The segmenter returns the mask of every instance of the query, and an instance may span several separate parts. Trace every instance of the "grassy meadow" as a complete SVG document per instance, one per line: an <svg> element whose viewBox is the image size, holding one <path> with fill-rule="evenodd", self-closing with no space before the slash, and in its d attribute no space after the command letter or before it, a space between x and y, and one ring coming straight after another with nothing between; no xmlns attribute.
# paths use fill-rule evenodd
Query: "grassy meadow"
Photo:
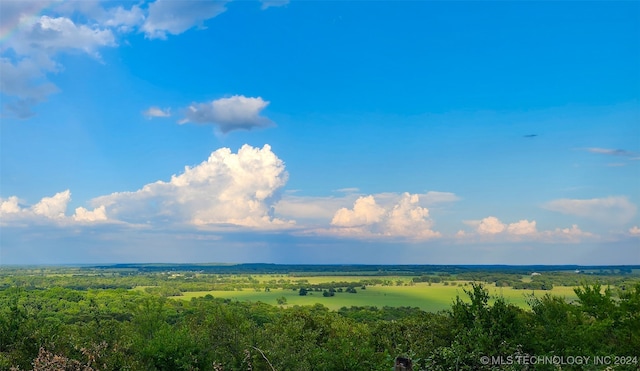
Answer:
<svg viewBox="0 0 640 371"><path fill-rule="evenodd" d="M356 287L357 293L338 292L334 297L323 297L322 291L311 291L305 296L300 296L297 290L287 289L273 289L269 291L253 289L247 289L231 291L208 291L184 292L182 296L172 297L176 299L183 300L210 295L217 298L224 298L241 301L263 302L268 304L277 305L277 298L286 297L286 306L321 304L332 310L354 306L398 307L402 306L417 307L423 310L434 312L450 308L457 295L466 300L464 289L470 289L471 285L466 281L453 281L446 285L442 283L416 283L409 286L410 277L392 277L388 276L384 278L395 282L390 286L367 286L365 290ZM510 287L499 287L486 286L493 298L503 296L506 301L526 309L529 308L526 301L528 295L542 296L548 294L563 297L570 301L577 298L572 287L557 286L550 290L517 290ZM295 277L295 280L306 280L311 284L345 281L350 282L357 281L363 277L347 276L313 276L309 277ZM403 285L397 285L397 281L403 281ZM261 280L267 278L262 275Z"/></svg>

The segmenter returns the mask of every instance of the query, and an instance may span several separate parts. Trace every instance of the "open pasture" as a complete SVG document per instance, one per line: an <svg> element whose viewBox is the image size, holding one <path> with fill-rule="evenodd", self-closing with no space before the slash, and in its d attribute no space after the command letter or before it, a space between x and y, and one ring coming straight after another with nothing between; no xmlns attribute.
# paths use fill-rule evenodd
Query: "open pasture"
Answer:
<svg viewBox="0 0 640 371"><path fill-rule="evenodd" d="M367 286L364 291L357 285L357 293L338 292L334 297L323 297L322 291L311 291L305 296L300 296L297 290L287 289L271 289L270 291L249 289L244 289L240 291L210 291L186 292L174 299L189 300L194 297L201 297L207 295L241 301L259 301L277 306L277 298L286 298L286 306L321 304L333 310L343 307L359 306L394 307L406 306L413 307L418 307L426 311L434 312L450 308L457 295L466 301L467 297L463 289L469 290L472 286L465 282L452 281L448 286L441 283L434 283L430 286L426 283L417 283L413 285ZM550 291L534 290L516 290L509 287L499 288L486 285L492 298L502 296L508 302L528 310L527 296L533 294L537 296L548 294L564 297L569 301L577 299L572 287L555 287ZM340 277L298 277L294 279L307 279L310 284L336 281L357 282L364 277L342 276ZM390 281L402 280L409 282L409 277L380 277ZM457 286L461 284L467 286Z"/></svg>

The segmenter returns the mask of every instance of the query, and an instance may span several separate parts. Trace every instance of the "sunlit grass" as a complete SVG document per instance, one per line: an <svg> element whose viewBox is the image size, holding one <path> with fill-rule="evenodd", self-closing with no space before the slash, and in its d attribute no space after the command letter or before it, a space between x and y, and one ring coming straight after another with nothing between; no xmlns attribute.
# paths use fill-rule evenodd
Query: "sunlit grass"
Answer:
<svg viewBox="0 0 640 371"><path fill-rule="evenodd" d="M333 310L354 306L398 307L403 306L418 307L424 310L433 312L450 308L453 302L457 296L467 299L464 289L470 290L471 286L466 282L458 282L464 286L458 286L455 281L447 285L440 283L430 285L426 283L419 283L412 286L369 286L364 290L356 286L357 294L343 292L331 297L323 297L320 291L310 291L307 296L300 296L297 290L287 289L272 289L266 292L263 290L245 289L241 291L211 291L187 292L175 299L189 300L194 297L201 297L207 295L241 301L263 302L277 306L277 298L286 297L287 306L321 304ZM527 296L532 294L539 297L548 294L563 297L569 301L577 299L572 287L555 287L550 291L536 290L516 290L509 287L501 288L485 285L493 299L497 297L502 297L509 303L528 309ZM336 281L358 281L358 277L344 276L339 279L335 277L304 277L311 283L318 283Z"/></svg>

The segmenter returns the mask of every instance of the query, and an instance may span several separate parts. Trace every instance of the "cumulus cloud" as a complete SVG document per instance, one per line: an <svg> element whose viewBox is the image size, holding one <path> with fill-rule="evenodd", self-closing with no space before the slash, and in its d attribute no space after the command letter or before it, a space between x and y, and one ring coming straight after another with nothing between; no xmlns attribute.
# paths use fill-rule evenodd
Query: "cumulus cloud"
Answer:
<svg viewBox="0 0 640 371"><path fill-rule="evenodd" d="M196 26L203 27L205 21L222 13L226 10L225 5L227 1L222 1L182 0L178 1L172 0L157 0L149 5L148 11L148 15L141 28L147 37L152 39L155 38L165 39L167 34L178 35Z"/></svg>
<svg viewBox="0 0 640 371"><path fill-rule="evenodd" d="M339 194L328 196L308 196L298 195L293 192L286 192L274 207L279 215L295 219L304 219L309 222L318 225L325 224L327 220L331 220L337 217L336 222L350 216L354 216L352 221L362 217L362 209L365 204L365 199L372 197L375 201L376 206L384 210L389 210L395 206L401 198L402 194L390 192L374 194L368 196L359 194L359 188L344 188L336 190ZM430 191L422 194L415 194L418 198L418 205L425 208L459 200L455 194L447 192L438 192ZM358 203L356 210L353 209L358 198L363 198Z"/></svg>
<svg viewBox="0 0 640 371"><path fill-rule="evenodd" d="M12 222L39 221L51 221L61 225L67 225L75 221L80 222L95 222L108 220L105 207L101 206L91 210L80 207L75 210L75 214L70 217L65 215L69 203L71 199L71 194L70 190L66 190L49 197L44 197L38 202L30 207L24 207L20 206L17 196L12 196L6 199L0 199L0 214L3 224L8 224Z"/></svg>
<svg viewBox="0 0 640 371"><path fill-rule="evenodd" d="M102 205L91 211L83 207L79 207L75 209L75 213L73 217L74 221L84 222L88 222L105 221L108 219L106 213L106 209L104 205Z"/></svg>
<svg viewBox="0 0 640 371"><path fill-rule="evenodd" d="M154 223L184 223L203 227L210 226L230 225L259 228L290 227L292 223L273 216L273 205L277 200L280 190L286 183L288 176L283 162L271 150L268 144L261 149L245 145L236 154L226 147L213 152L207 160L194 167L186 167L183 173L172 176L170 182L160 181L148 184L134 192L122 192L96 198L91 202L96 206L105 205L110 216L127 222Z"/></svg>
<svg viewBox="0 0 640 371"><path fill-rule="evenodd" d="M542 231L538 231L536 221L530 221L525 219L509 224L504 223L494 216L490 216L479 220L466 221L465 224L472 226L475 230L472 232L468 232L461 230L456 233L455 238L464 240L487 239L494 241L505 241L509 242L526 240L530 241L551 242L578 242L582 239L587 238L593 238L598 237L591 233L583 231L575 224L570 228L557 228L554 230Z"/></svg>
<svg viewBox="0 0 640 371"><path fill-rule="evenodd" d="M265 101L260 97L254 98L240 95L236 95L228 98L223 98L206 103L194 103L186 109L185 116L179 123L182 124L190 122L204 124L213 124L223 133L227 133L231 131L240 129L249 130L256 127L265 127L273 124L273 122L267 118L260 115L261 111L271 102Z"/></svg>
<svg viewBox="0 0 640 371"><path fill-rule="evenodd" d="M44 216L48 218L63 218L67 207L67 205L71 198L71 194L69 190L65 190L56 194L52 197L45 197L39 202L32 207L34 214Z"/></svg>
<svg viewBox="0 0 640 371"><path fill-rule="evenodd" d="M160 117L167 117L171 116L170 109L162 109L158 107L154 106L152 106L147 109L147 110L143 112L143 115L147 117L147 118Z"/></svg>
<svg viewBox="0 0 640 371"><path fill-rule="evenodd" d="M589 199L560 199L549 202L544 205L546 209L564 214L573 215L581 217L614 224L619 223L625 223L635 216L637 209L636 205L629 201L627 197L621 196Z"/></svg>
<svg viewBox="0 0 640 371"><path fill-rule="evenodd" d="M507 227L496 217L491 216L481 220L477 227L477 232L480 234L497 234L503 232Z"/></svg>
<svg viewBox="0 0 640 371"><path fill-rule="evenodd" d="M384 230L384 235L395 236L410 236L416 238L426 238L439 237L440 234L431 230L432 222L428 219L429 215L428 209L423 207L418 206L419 196L415 194L404 193L398 203L393 207L389 213Z"/></svg>
<svg viewBox="0 0 640 371"><path fill-rule="evenodd" d="M331 222L332 225L343 227L352 227L361 226L378 223L385 212L383 208L376 204L374 197L370 195L370 196L358 198L354 204L353 209L341 208L335 214Z"/></svg>
<svg viewBox="0 0 640 371"><path fill-rule="evenodd" d="M536 221L521 220L517 222L512 223L507 226L507 233L514 235L533 235L537 233L536 226Z"/></svg>
<svg viewBox="0 0 640 371"><path fill-rule="evenodd" d="M456 195L454 193L446 192L429 191L425 193L418 193L414 194L418 197L418 205L424 207L432 207L441 204L449 203L457 201L461 199ZM375 197L377 203L385 207L389 207L396 203L401 196L401 194L394 192L384 192L372 195Z"/></svg>
<svg viewBox="0 0 640 371"><path fill-rule="evenodd" d="M640 228L638 226L634 226L628 230L629 234L631 234L633 236L640 236Z"/></svg>
<svg viewBox="0 0 640 371"><path fill-rule="evenodd" d="M19 202L17 197L16 196L12 196L5 200L0 199L0 216L4 216L8 214L16 214L20 212L21 212L21 207L19 206Z"/></svg>
<svg viewBox="0 0 640 371"><path fill-rule="evenodd" d="M359 197L354 203L351 209L341 207L335 214L331 222L332 228L327 232L331 234L366 238L379 237L393 237L409 239L426 239L440 237L440 233L432 230L432 222L429 218L429 212L427 208L419 206L419 196L416 194L402 193L394 204L385 206L378 204L374 196Z"/></svg>

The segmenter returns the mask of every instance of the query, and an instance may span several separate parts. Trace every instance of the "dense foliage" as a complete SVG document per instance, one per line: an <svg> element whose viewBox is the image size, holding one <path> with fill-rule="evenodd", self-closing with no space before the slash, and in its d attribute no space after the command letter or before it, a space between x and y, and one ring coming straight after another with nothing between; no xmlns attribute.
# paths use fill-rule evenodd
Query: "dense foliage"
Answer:
<svg viewBox="0 0 640 371"><path fill-rule="evenodd" d="M398 308L353 307L334 312L320 305L284 308L260 303L249 303L217 299L209 295L187 301L168 299L160 294L123 288L67 287L50 286L43 279L0 290L0 370L283 370L389 370L396 356L412 358L416 370L456 370L524 369L521 364L485 364L482 357L534 356L633 356L636 360L632 365L613 365L620 370L637 370L640 353L640 283L613 291L598 284L586 284L575 290L579 300L573 304L552 296L530 297L530 310L521 309L498 298L491 305L488 292L482 284L473 284L465 291L468 298L457 298L447 312L431 313L408 307ZM120 280L125 285L129 285L159 278L154 275ZM605 369L591 365L572 365L561 369ZM558 369L557 365L539 365L532 369ZM61 276L61 280L75 281L73 276ZM92 285L103 278L90 280Z"/></svg>

